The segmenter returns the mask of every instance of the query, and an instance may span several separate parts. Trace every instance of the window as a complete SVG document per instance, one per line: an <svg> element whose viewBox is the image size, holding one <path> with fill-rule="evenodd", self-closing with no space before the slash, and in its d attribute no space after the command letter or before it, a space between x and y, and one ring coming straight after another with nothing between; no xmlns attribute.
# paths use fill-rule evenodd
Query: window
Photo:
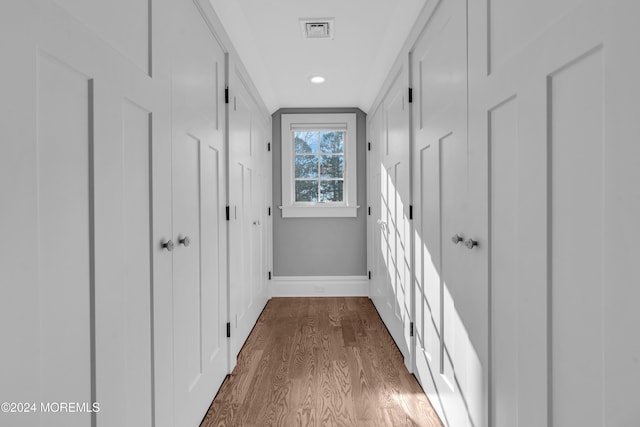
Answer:
<svg viewBox="0 0 640 427"><path fill-rule="evenodd" d="M282 114L282 163L283 217L357 217L356 194L356 114Z"/></svg>
<svg viewBox="0 0 640 427"><path fill-rule="evenodd" d="M345 130L313 130L293 130L295 161L294 175L295 181L295 202L344 202L344 148Z"/></svg>

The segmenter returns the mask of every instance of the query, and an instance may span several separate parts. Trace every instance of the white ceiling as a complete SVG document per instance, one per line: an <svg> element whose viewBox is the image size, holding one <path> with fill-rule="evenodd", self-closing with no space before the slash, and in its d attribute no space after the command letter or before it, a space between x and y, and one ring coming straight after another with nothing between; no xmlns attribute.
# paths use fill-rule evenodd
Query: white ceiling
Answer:
<svg viewBox="0 0 640 427"><path fill-rule="evenodd" d="M209 0L221 21L270 112L287 107L358 107L366 112L371 106L426 0ZM335 18L335 39L302 39L299 18ZM325 76L325 84L316 85L309 82L309 78L315 75Z"/></svg>

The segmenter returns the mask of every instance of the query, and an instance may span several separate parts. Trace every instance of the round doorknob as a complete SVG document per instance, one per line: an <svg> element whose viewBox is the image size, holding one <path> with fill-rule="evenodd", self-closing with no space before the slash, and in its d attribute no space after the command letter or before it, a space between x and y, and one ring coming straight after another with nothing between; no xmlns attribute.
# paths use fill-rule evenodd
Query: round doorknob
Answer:
<svg viewBox="0 0 640 427"><path fill-rule="evenodd" d="M254 221L253 220L253 225L258 226L260 225L260 221L258 220Z"/></svg>
<svg viewBox="0 0 640 427"><path fill-rule="evenodd" d="M184 236L186 237L179 238L179 244L181 244L186 247L187 247L191 244L191 240L188 236Z"/></svg>
<svg viewBox="0 0 640 427"><path fill-rule="evenodd" d="M457 244L464 241L464 239L461 235L457 234L455 234L451 239L454 244Z"/></svg>
<svg viewBox="0 0 640 427"><path fill-rule="evenodd" d="M478 246L478 242L475 240L470 238L466 240L465 245L468 249L472 249L476 246Z"/></svg>
<svg viewBox="0 0 640 427"><path fill-rule="evenodd" d="M174 244L172 240L167 240L169 241L163 241L161 245L162 247L163 248L170 252L173 251L174 247Z"/></svg>

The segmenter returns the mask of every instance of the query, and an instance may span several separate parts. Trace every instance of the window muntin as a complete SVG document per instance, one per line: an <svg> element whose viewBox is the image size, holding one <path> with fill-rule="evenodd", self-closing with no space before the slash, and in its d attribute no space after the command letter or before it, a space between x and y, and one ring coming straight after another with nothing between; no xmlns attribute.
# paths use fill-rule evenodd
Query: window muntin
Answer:
<svg viewBox="0 0 640 427"><path fill-rule="evenodd" d="M310 129L306 130L292 130L292 138L294 142L295 186L295 203L344 203L345 154L344 149L346 134L345 130L321 130Z"/></svg>

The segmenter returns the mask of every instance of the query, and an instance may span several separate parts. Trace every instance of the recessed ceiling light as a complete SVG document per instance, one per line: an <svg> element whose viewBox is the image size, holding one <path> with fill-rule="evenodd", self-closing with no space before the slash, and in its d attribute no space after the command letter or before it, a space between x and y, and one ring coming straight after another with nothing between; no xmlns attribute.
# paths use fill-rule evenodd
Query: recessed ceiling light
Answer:
<svg viewBox="0 0 640 427"><path fill-rule="evenodd" d="M325 82L325 78L321 76L314 76L310 78L310 81L315 84L320 84Z"/></svg>

